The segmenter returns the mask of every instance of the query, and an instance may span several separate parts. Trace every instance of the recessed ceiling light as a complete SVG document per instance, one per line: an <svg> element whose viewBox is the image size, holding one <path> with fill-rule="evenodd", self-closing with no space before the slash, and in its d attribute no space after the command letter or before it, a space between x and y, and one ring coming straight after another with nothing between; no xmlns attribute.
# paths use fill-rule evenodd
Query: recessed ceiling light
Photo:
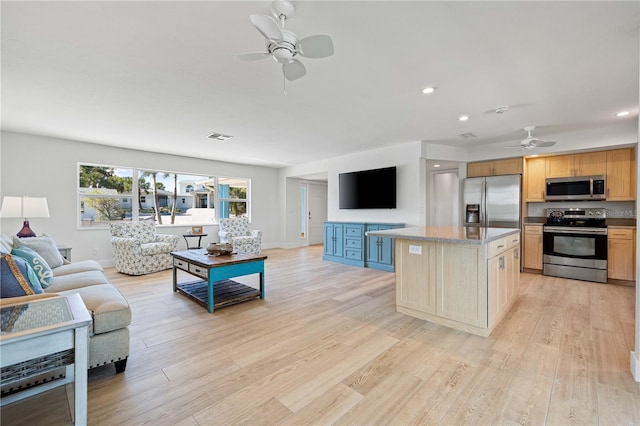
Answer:
<svg viewBox="0 0 640 426"><path fill-rule="evenodd" d="M539 154L533 154L527 157L533 158L534 157L538 157Z"/></svg>
<svg viewBox="0 0 640 426"><path fill-rule="evenodd" d="M220 141L225 141L230 139L234 137L230 135L226 135L219 133L215 132L211 134L206 137L208 138Z"/></svg>
<svg viewBox="0 0 640 426"><path fill-rule="evenodd" d="M470 118L468 117L469 116L463 115L459 117L458 120L461 121L466 121Z"/></svg>
<svg viewBox="0 0 640 426"><path fill-rule="evenodd" d="M433 166L434 168L438 168L442 165L438 164L434 164Z"/></svg>
<svg viewBox="0 0 640 426"><path fill-rule="evenodd" d="M617 117L621 117L629 115L629 111L622 111L616 114Z"/></svg>
<svg viewBox="0 0 640 426"><path fill-rule="evenodd" d="M434 92L435 91L435 87L427 87L422 90L423 95L424 94L430 94Z"/></svg>

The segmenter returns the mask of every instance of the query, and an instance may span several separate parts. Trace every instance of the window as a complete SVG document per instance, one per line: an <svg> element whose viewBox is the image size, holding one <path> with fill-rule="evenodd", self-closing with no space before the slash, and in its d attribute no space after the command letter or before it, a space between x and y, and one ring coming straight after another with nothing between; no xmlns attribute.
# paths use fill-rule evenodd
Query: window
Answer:
<svg viewBox="0 0 640 426"><path fill-rule="evenodd" d="M106 226L107 222L131 218L131 198L133 170L114 167L86 165L79 165L79 204L80 222L82 227Z"/></svg>
<svg viewBox="0 0 640 426"><path fill-rule="evenodd" d="M215 223L219 217L234 217L249 216L250 196L249 198L250 179L209 176L150 170L130 169L112 166L78 164L78 176L79 222L81 227L106 227L110 221L125 220L135 221L142 220L150 220L159 225L173 224L190 226Z"/></svg>
<svg viewBox="0 0 640 426"><path fill-rule="evenodd" d="M219 193L220 213L220 217L228 218L231 217L239 217L248 216L248 203L249 179L220 177L218 180Z"/></svg>

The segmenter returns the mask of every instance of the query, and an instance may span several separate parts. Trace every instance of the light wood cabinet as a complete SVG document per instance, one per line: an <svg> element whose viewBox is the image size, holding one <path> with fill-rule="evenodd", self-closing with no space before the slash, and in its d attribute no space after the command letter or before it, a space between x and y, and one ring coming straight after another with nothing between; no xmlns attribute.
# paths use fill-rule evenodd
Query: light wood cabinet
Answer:
<svg viewBox="0 0 640 426"><path fill-rule="evenodd" d="M488 336L510 308L517 295L519 284L520 262L520 234L513 234L484 245L451 243L431 241L396 239L396 307L399 312L461 330L483 336Z"/></svg>
<svg viewBox="0 0 640 426"><path fill-rule="evenodd" d="M544 158L537 157L535 158L530 158L526 160L526 172L524 177L525 181L525 202L543 202L545 197L546 159Z"/></svg>
<svg viewBox="0 0 640 426"><path fill-rule="evenodd" d="M493 175L493 161L488 161L486 162L476 162L467 164L467 177L478 177L489 176Z"/></svg>
<svg viewBox="0 0 640 426"><path fill-rule="evenodd" d="M467 177L478 177L491 176L515 174L523 174L523 161L522 157L508 159L478 162L468 163L467 166Z"/></svg>
<svg viewBox="0 0 640 426"><path fill-rule="evenodd" d="M590 152L570 155L551 156L546 158L546 178L577 176L606 175L607 171L607 164L605 152Z"/></svg>
<svg viewBox="0 0 640 426"><path fill-rule="evenodd" d="M635 280L636 257L635 236L635 230L609 227L608 230L608 278L615 279L633 281Z"/></svg>
<svg viewBox="0 0 640 426"><path fill-rule="evenodd" d="M487 318L486 303L481 302L487 298L486 277L482 278L481 273L485 269L482 263L487 261L480 256L478 246L458 244L446 244L438 243L437 247L436 282L436 316L479 327L487 327Z"/></svg>
<svg viewBox="0 0 640 426"><path fill-rule="evenodd" d="M517 293L519 282L520 265L519 264L519 238L517 234L504 240L496 242L496 247L493 251L498 253L487 260L488 280L488 323L490 327L496 325L509 309Z"/></svg>
<svg viewBox="0 0 640 426"><path fill-rule="evenodd" d="M607 180L606 201L628 201L635 200L635 153L633 148L611 150L606 152L606 170Z"/></svg>
<svg viewBox="0 0 640 426"><path fill-rule="evenodd" d="M396 304L413 310L430 314L436 314L436 244L422 241L396 240ZM420 254L409 253L409 245L420 248Z"/></svg>
<svg viewBox="0 0 640 426"><path fill-rule="evenodd" d="M523 267L531 269L542 270L543 264L543 224L539 225L524 225L524 254Z"/></svg>

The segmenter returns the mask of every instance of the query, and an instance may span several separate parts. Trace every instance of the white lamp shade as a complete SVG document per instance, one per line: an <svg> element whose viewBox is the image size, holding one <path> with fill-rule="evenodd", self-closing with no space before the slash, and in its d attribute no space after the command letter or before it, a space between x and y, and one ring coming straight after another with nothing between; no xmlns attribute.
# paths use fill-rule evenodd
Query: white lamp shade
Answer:
<svg viewBox="0 0 640 426"><path fill-rule="evenodd" d="M50 218L46 197L30 197L26 196L22 197L8 196L4 196L2 206L0 210L0 217L5 218Z"/></svg>

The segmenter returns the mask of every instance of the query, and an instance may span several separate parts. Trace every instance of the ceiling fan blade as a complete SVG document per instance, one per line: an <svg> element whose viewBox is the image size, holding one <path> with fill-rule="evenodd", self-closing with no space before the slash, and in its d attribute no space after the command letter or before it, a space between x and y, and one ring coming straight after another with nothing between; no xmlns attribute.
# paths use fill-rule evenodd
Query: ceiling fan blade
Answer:
<svg viewBox="0 0 640 426"><path fill-rule="evenodd" d="M260 33L266 38L272 41L278 42L283 40L283 36L282 31L278 24L272 17L265 15L259 15L251 14L250 19L253 24Z"/></svg>
<svg viewBox="0 0 640 426"><path fill-rule="evenodd" d="M327 35L316 35L312 36L306 37L299 41L299 52L301 56L311 58L322 58L330 56L334 54L334 46L331 37Z"/></svg>
<svg viewBox="0 0 640 426"><path fill-rule="evenodd" d="M255 61L264 59L270 56L271 56L271 54L264 52L246 52L248 53L243 53L235 55L234 56L235 59L243 61Z"/></svg>
<svg viewBox="0 0 640 426"><path fill-rule="evenodd" d="M556 141L541 141L539 140L534 142L536 148L537 147L547 147L554 146L556 143Z"/></svg>
<svg viewBox="0 0 640 426"><path fill-rule="evenodd" d="M298 79L302 77L306 74L306 69L304 65L298 60L295 59L291 61L283 64L283 74L289 81L293 81Z"/></svg>

